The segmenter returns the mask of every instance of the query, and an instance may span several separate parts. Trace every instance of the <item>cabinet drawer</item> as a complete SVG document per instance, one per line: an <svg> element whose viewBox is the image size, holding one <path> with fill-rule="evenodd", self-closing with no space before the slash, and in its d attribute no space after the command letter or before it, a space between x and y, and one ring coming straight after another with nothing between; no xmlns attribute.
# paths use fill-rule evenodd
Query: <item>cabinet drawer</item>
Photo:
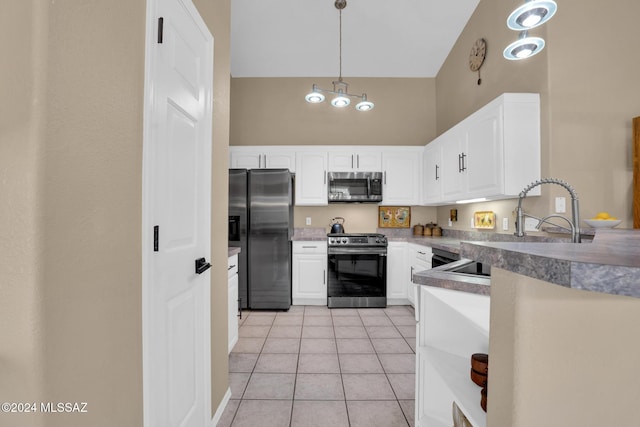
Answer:
<svg viewBox="0 0 640 427"><path fill-rule="evenodd" d="M431 264L432 253L432 249L429 247L412 245L410 248L410 255L416 260L420 262L427 263Z"/></svg>
<svg viewBox="0 0 640 427"><path fill-rule="evenodd" d="M232 277L234 275L238 273L238 255L234 255L228 258L228 277Z"/></svg>
<svg viewBox="0 0 640 427"><path fill-rule="evenodd" d="M292 252L295 254L310 254L314 253L321 254L327 254L327 245L326 241L293 241L292 244Z"/></svg>

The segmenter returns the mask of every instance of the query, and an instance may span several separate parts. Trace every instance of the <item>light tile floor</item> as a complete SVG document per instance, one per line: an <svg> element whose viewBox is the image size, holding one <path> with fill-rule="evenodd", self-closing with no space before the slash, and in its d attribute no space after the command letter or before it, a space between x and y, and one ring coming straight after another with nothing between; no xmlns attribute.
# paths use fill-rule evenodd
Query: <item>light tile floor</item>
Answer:
<svg viewBox="0 0 640 427"><path fill-rule="evenodd" d="M391 306L387 308L351 309L332 309L316 306L292 306L288 312L258 311L244 311L239 330L239 339L229 357L229 381L232 395L218 426L305 427L378 426L383 427L414 426L415 340L415 321L413 308L409 306Z"/></svg>

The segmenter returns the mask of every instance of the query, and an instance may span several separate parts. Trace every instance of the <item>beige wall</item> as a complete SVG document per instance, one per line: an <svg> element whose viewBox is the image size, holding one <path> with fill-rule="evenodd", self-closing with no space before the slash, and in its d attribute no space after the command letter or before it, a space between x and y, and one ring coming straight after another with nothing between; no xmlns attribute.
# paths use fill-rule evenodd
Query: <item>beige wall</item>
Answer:
<svg viewBox="0 0 640 427"><path fill-rule="evenodd" d="M313 83L324 89L332 88L331 83L335 78L233 78L232 83L230 145L329 145L333 144L354 145L423 145L435 137L435 79L414 79L344 78L350 85L349 92L359 94L366 92L369 99L375 103L375 108L368 112L359 112L351 105L343 109L337 109L329 105L329 97L321 104L308 104L303 97L310 92Z"/></svg>
<svg viewBox="0 0 640 427"><path fill-rule="evenodd" d="M88 414L12 416L11 426L142 426L142 317L141 280L142 133L146 2L142 1L78 2L14 2L0 16L2 43L10 59L0 70L0 89L6 102L0 108L0 181L1 185L0 234L0 254L4 260L0 272L0 311L3 315L0 330L1 401L88 402ZM226 208L220 211L214 204L212 224L226 223L227 161L229 106L229 1L214 2L196 1L205 20L213 30L215 40L213 200ZM217 408L227 388L226 275L227 243L226 228L213 227L212 312L213 411Z"/></svg>
<svg viewBox="0 0 640 427"><path fill-rule="evenodd" d="M640 39L640 29L633 21L640 11L640 3L629 0L618 2L605 8L596 0L559 3L557 15L544 26L530 31L531 35L545 38L547 46L540 54L524 61L508 61L502 58L502 49L517 38L517 33L508 29L504 21L515 5L509 0L482 0L443 66L437 78L437 121L439 134L491 99L503 92L531 91L541 93L542 155L542 176L560 178L572 184L579 195L581 218L590 218L600 211L605 210L623 220L622 228L632 228L632 200L631 119L640 113L640 98L635 90L640 84L640 75L636 71L640 65L640 56L622 52L634 52L634 41ZM484 37L488 44L488 56L482 68L482 86L475 85L474 73L468 72L467 59L472 43L477 37ZM526 211L543 215L553 212L555 196L569 196L561 187L546 186L541 197L527 199L524 206ZM511 216L517 201L502 201L458 207L464 218L469 218L475 210L495 210L499 218ZM437 209L440 218L447 214L450 206ZM469 220L460 221L455 228L469 228Z"/></svg>
<svg viewBox="0 0 640 427"><path fill-rule="evenodd" d="M326 105L309 105L302 99L313 83L329 88L330 78L298 79L232 79L231 145L330 144L333 139L340 144L401 145L421 145L437 136L503 92L536 92L541 94L542 176L564 179L574 186L580 198L581 218L590 218L603 209L624 220L620 227L632 228L631 118L640 115L640 99L634 89L640 85L639 56L622 52L634 52L634 41L640 39L640 28L632 22L640 7L640 3L626 0L604 9L596 0L561 3L556 16L547 24L531 31L531 35L545 37L548 46L539 54L525 61L507 61L501 56L504 47L517 39L518 33L505 27L506 17L516 6L512 0L482 0L443 65L436 79L348 79L354 92L365 89L377 107L365 116L352 111L336 111ZM452 226L457 229L470 229L469 221L475 210L494 210L499 218L510 218L510 233L514 232L512 212L518 200L508 200L461 206L438 207L438 223L445 225L451 207L459 208L459 221ZM545 186L542 196L526 199L525 211L540 215L553 213L555 196L566 196L569 211L568 194L559 186ZM487 39L487 58L481 69L482 85L477 85L478 75L468 69L468 57L473 42L480 37ZM291 106L283 104L286 99L292 100Z"/></svg>
<svg viewBox="0 0 640 427"><path fill-rule="evenodd" d="M566 288L495 268L492 272L491 294L490 377L500 379L492 383L488 400L487 425L498 427L571 426L613 426L636 425L638 421L636 408L640 393L640 386L635 375L629 374L636 371L640 342L635 338L640 320L640 299L602 294Z"/></svg>
<svg viewBox="0 0 640 427"><path fill-rule="evenodd" d="M9 4L3 1L0 17L0 45L5 59L0 69L0 95L3 101L0 105L0 260L0 378L0 402L43 400L43 350L46 333L43 329L41 304L43 291L42 274L42 228L40 222L42 215L41 185L42 145L45 112L44 99L46 68L46 14L48 6L45 2L14 1ZM2 424L35 427L43 425L40 418L21 415L1 414Z"/></svg>
<svg viewBox="0 0 640 427"><path fill-rule="evenodd" d="M212 183L212 270L211 279L212 291L211 295L212 347L211 351L212 363L212 412L216 411L228 388L227 317L227 294L228 288L227 271L228 245L227 226L220 227L220 224L228 224L228 160L230 101L230 0L217 1L195 0L194 2L203 17L214 37L214 95L213 118Z"/></svg>
<svg viewBox="0 0 640 427"><path fill-rule="evenodd" d="M44 178L42 198L44 203L43 304L45 339L45 394L47 401L88 402L88 414L63 414L45 417L47 426L94 425L140 425L142 421L141 236L141 211L142 117L144 75L145 3L121 0L114 2L85 3L81 8L77 3L56 2L49 5L47 58L48 64L46 100L47 109L43 172Z"/></svg>

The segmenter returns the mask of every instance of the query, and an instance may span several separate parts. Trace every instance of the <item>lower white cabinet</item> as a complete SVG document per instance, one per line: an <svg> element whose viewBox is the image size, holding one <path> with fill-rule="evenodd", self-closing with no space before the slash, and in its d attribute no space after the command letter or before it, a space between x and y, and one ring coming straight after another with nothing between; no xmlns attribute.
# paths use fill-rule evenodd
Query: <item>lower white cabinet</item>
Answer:
<svg viewBox="0 0 640 427"><path fill-rule="evenodd" d="M430 269L432 265L431 263L432 249L426 246L415 244L409 244L407 249L409 262L409 280L407 280L408 286L407 292L409 303L415 307L417 287L413 282L413 273Z"/></svg>
<svg viewBox="0 0 640 427"><path fill-rule="evenodd" d="M238 340L238 289L239 285L238 272L238 255L237 254L228 258L228 350L229 354Z"/></svg>
<svg viewBox="0 0 640 427"><path fill-rule="evenodd" d="M474 427L486 427L486 413L480 408L481 388L470 380L470 356L475 353L488 353L489 341L489 327L490 297L421 285L418 286L416 310L417 329L416 340L416 400L415 413L416 427L452 426L452 402L456 403Z"/></svg>
<svg viewBox="0 0 640 427"><path fill-rule="evenodd" d="M326 241L294 241L292 244L292 301L293 305L327 305L327 245Z"/></svg>
<svg viewBox="0 0 640 427"><path fill-rule="evenodd" d="M409 271L407 267L407 242L388 242L387 253L387 279L386 283L387 289L387 305L405 305L408 303L407 286L409 279L408 275Z"/></svg>

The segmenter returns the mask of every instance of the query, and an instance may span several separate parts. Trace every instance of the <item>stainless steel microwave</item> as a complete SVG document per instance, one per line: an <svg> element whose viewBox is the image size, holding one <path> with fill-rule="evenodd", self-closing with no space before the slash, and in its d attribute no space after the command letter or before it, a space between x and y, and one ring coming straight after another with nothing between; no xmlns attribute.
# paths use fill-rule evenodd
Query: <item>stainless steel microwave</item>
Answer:
<svg viewBox="0 0 640 427"><path fill-rule="evenodd" d="M377 203L383 200L383 172L328 172L328 197L329 203L351 202L372 203Z"/></svg>

